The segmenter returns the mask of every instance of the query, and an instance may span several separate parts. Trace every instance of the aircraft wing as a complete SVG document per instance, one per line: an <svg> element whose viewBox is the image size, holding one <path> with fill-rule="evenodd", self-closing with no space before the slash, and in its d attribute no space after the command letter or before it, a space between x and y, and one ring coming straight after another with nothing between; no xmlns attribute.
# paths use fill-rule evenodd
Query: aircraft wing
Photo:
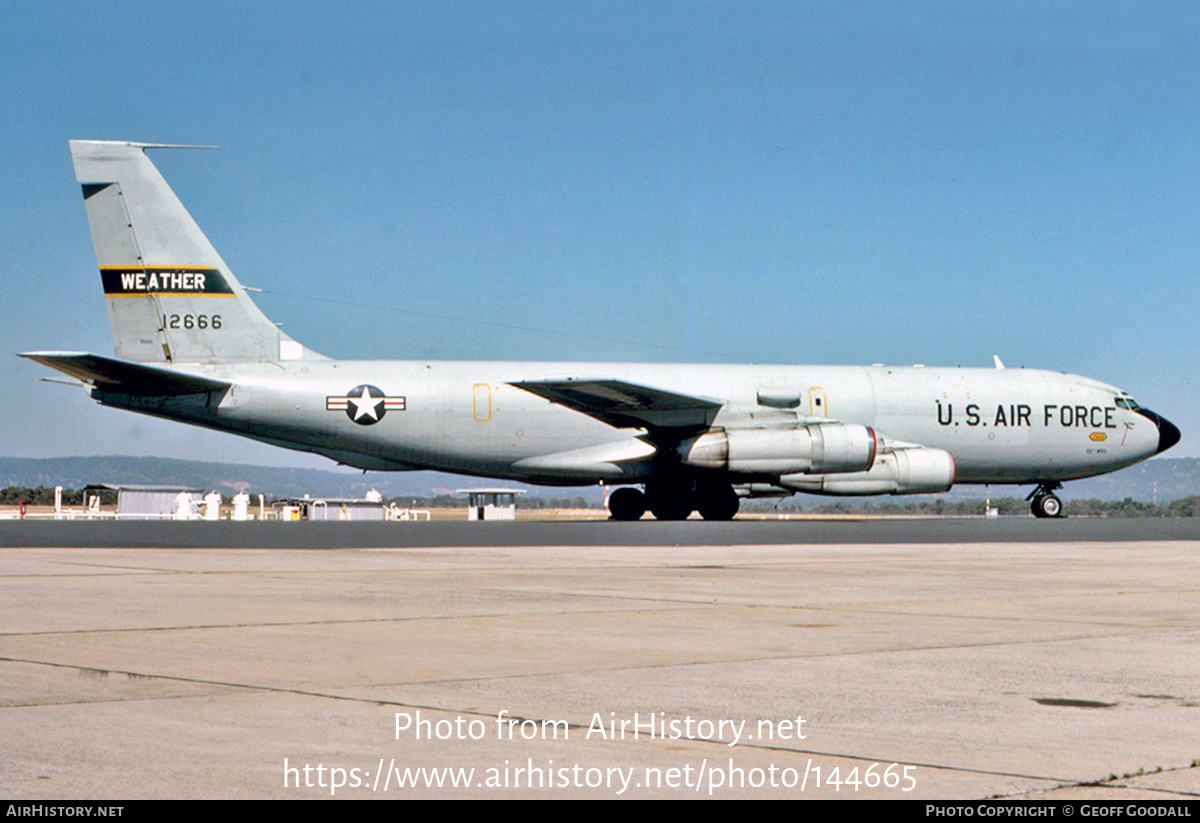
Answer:
<svg viewBox="0 0 1200 823"><path fill-rule="evenodd" d="M724 402L709 398L680 394L616 379L596 378L566 378L510 382L514 386L597 419L618 428L641 427L653 429L707 429Z"/></svg>
<svg viewBox="0 0 1200 823"><path fill-rule="evenodd" d="M52 368L105 391L140 396L180 396L228 389L231 383L182 373L166 369L80 352L29 352L18 355Z"/></svg>

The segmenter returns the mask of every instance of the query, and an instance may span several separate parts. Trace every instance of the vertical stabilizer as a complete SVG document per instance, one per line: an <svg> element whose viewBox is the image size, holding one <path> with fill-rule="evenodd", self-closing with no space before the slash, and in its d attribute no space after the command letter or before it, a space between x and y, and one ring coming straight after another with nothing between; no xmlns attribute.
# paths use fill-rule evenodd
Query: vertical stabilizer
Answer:
<svg viewBox="0 0 1200 823"><path fill-rule="evenodd" d="M82 189L108 309L117 358L134 361L192 363L235 361L277 361L320 357L284 334L258 309L147 156L146 149L172 146L109 141L71 141L70 145L78 182Z"/></svg>

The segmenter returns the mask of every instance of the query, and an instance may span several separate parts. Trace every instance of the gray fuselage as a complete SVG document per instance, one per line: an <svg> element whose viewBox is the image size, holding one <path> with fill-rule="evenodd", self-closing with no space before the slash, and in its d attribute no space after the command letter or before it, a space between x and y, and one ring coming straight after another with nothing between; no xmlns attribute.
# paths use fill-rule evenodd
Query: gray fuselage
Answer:
<svg viewBox="0 0 1200 823"><path fill-rule="evenodd" d="M870 426L883 438L946 450L954 456L957 483L1026 483L1067 480L1109 472L1154 455L1161 437L1154 420L1134 410L1117 387L1067 373L1021 369L739 365L317 360L288 363L248 363L176 368L234 384L214 405L158 398L125 402L125 398L99 396L103 402L241 434L290 448L315 451L351 465L381 469L429 469L563 485L642 480L663 466L663 456L642 441L643 430L617 428L517 388L511 382L583 376L609 378L712 399L722 404L711 424L715 428L788 428L826 420ZM374 419L355 419L338 400L363 384L378 388L392 402ZM791 407L781 407L778 397L791 398Z"/></svg>

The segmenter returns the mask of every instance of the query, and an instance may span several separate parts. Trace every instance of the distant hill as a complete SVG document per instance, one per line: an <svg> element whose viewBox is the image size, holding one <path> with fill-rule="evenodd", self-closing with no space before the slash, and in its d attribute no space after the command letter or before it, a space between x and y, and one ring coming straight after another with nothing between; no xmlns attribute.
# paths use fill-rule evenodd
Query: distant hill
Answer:
<svg viewBox="0 0 1200 823"><path fill-rule="evenodd" d="M462 488L499 485L525 488L538 497L582 497L597 503L603 498L598 487L548 488L426 471L354 473L313 469L282 468L147 457L103 456L54 458L0 458L0 487L62 486L75 489L94 483L116 483L162 485L177 484L217 490L228 496L243 490L275 497L312 496L360 497L373 488L387 497L432 497ZM1200 493L1200 458L1158 458L1109 475L1067 483L1059 494L1065 499L1133 500L1164 503ZM1023 496L1032 486L960 486L940 498L955 501L985 497ZM831 499L798 495L805 503L826 504ZM915 498L886 498L898 503Z"/></svg>
<svg viewBox="0 0 1200 823"><path fill-rule="evenodd" d="M1139 501L1163 503L1200 494L1200 458L1156 458L1111 474L1067 483L1060 494L1065 499L1083 499L1122 500L1128 497Z"/></svg>
<svg viewBox="0 0 1200 823"><path fill-rule="evenodd" d="M1155 502L1161 504L1200 494L1200 458L1156 458L1107 475L1067 482L1056 494L1065 500L1086 500L1119 501L1129 498L1141 502ZM1025 497L1033 488L1032 483L1020 486L1008 485L981 486L969 485L956 486L950 492L938 495L922 495L876 498L859 498L862 503L869 505L872 500L903 504L909 501L936 499L957 502L985 498ZM834 499L806 497L800 505L826 505ZM847 497L846 502L853 504L855 499Z"/></svg>
<svg viewBox="0 0 1200 823"><path fill-rule="evenodd" d="M228 496L243 490L253 494L262 493L272 497L289 497L307 494L326 497L362 497L369 489L376 489L386 497L414 496L423 497L479 485L479 480L434 472L380 472L360 473L219 463L150 457L102 456L98 457L20 458L0 457L0 486L81 488L92 483L161 485L183 485L217 490Z"/></svg>

